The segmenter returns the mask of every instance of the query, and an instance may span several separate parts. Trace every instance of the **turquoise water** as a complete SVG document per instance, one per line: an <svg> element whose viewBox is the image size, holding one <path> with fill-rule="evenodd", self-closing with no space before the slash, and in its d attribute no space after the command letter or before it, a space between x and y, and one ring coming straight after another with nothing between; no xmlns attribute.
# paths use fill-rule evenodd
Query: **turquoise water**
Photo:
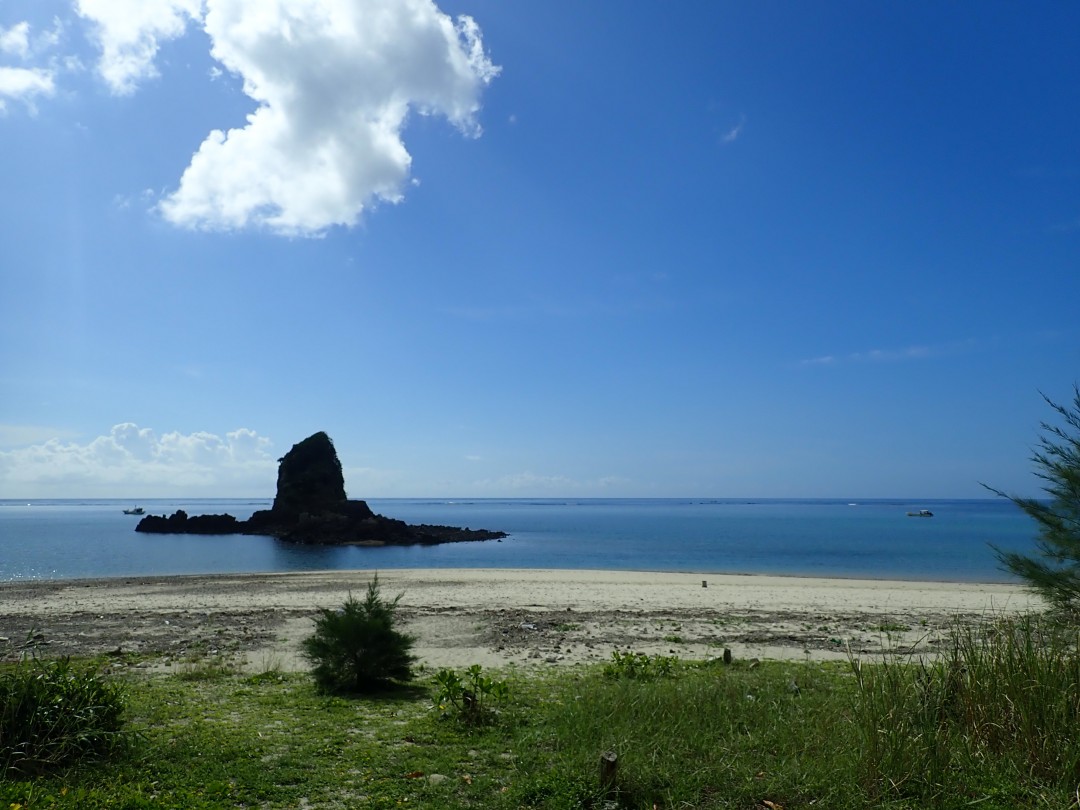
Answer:
<svg viewBox="0 0 1080 810"><path fill-rule="evenodd" d="M121 514L133 502L113 500L0 501L0 581L153 575L368 568L475 567L651 570L993 582L1011 579L1000 571L989 544L1012 550L1030 550L1035 535L1034 522L1006 500L901 501L762 500L644 499L494 499L488 500L374 499L367 501L376 512L412 523L436 523L507 531L507 540L422 547L311 547L290 545L272 538L243 536L210 537L136 534L137 518ZM139 503L151 514L165 514L182 507L190 514L227 512L242 519L270 504L269 500L158 500ZM905 512L931 508L934 518L910 518Z"/></svg>

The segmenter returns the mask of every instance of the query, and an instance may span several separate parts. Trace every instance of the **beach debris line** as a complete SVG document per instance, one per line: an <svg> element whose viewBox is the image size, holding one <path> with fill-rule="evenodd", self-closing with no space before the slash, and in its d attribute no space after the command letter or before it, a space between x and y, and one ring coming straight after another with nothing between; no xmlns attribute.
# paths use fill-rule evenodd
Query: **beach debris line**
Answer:
<svg viewBox="0 0 1080 810"><path fill-rule="evenodd" d="M373 513L364 500L349 500L346 495L341 464L332 441L325 432L318 432L298 443L280 460L276 495L271 509L257 511L245 522L229 514L188 516L182 509L169 516L146 515L136 526L136 531L144 533L218 535L238 534L271 536L295 543L331 545L366 545L370 546L432 544L468 541L496 540L509 536L504 532L426 524L414 525Z"/></svg>

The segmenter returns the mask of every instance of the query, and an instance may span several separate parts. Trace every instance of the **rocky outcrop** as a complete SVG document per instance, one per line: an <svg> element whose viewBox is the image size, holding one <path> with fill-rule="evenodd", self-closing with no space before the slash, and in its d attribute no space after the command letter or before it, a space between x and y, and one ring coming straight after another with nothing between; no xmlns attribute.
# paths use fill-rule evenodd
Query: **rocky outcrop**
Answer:
<svg viewBox="0 0 1080 810"><path fill-rule="evenodd" d="M239 527L243 524L233 516L228 514L212 515L200 515L189 517L185 511L179 510L169 517L146 515L136 527L136 531L152 533L220 535L240 533Z"/></svg>
<svg viewBox="0 0 1080 810"><path fill-rule="evenodd" d="M375 514L363 500L347 500L341 465L332 442L327 434L319 432L294 446L279 462L277 492L271 509L258 511L244 522L230 515L189 516L181 510L170 516L146 516L136 525L137 532L166 534L242 534L275 536L287 541L307 544L410 545L500 539L507 535L503 532L433 525L412 526L401 521Z"/></svg>
<svg viewBox="0 0 1080 810"><path fill-rule="evenodd" d="M303 513L316 514L335 510L347 501L342 468L332 441L325 432L319 432L296 444L279 462L276 496L271 511L277 515L286 516L296 516Z"/></svg>

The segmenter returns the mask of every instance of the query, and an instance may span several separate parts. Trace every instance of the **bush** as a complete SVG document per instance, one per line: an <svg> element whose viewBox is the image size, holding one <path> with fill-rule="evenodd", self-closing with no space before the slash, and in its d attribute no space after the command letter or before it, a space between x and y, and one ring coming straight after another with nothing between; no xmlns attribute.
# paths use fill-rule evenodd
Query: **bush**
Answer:
<svg viewBox="0 0 1080 810"><path fill-rule="evenodd" d="M315 620L316 632L302 643L303 654L313 663L313 675L319 688L328 693L365 693L382 690L413 679L412 665L416 659L410 654L414 638L395 629L395 611L403 593L388 602L380 596L377 574L369 584L365 599L360 601L349 595L343 607L337 610L321 609L321 615Z"/></svg>
<svg viewBox="0 0 1080 810"><path fill-rule="evenodd" d="M33 659L22 662L0 675L0 777L10 773L37 774L62 768L85 758L103 757L113 752L121 742L125 696L120 686L108 681L93 669L78 669L67 659L44 661Z"/></svg>

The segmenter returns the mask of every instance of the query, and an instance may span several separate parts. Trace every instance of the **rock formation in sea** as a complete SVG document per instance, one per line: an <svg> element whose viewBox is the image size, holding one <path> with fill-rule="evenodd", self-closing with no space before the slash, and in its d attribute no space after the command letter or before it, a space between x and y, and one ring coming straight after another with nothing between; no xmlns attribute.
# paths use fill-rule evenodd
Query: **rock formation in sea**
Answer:
<svg viewBox="0 0 1080 810"><path fill-rule="evenodd" d="M341 465L332 441L326 433L319 432L296 444L279 462L276 496L271 509L258 511L244 522L229 514L189 516L181 509L169 517L148 515L135 527L137 532L163 534L235 534L270 535L292 542L310 544L409 545L499 539L507 535L503 532L434 525L409 525L402 521L375 514L364 501L347 499Z"/></svg>

